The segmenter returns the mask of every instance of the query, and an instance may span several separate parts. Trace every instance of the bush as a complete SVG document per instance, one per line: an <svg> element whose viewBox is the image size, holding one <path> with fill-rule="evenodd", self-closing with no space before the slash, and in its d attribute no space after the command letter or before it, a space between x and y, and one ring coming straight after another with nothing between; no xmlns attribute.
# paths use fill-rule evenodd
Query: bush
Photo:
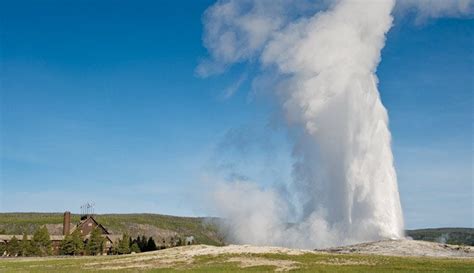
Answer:
<svg viewBox="0 0 474 273"><path fill-rule="evenodd" d="M130 248L131 252L136 253L140 253L141 251L137 243L133 243Z"/></svg>

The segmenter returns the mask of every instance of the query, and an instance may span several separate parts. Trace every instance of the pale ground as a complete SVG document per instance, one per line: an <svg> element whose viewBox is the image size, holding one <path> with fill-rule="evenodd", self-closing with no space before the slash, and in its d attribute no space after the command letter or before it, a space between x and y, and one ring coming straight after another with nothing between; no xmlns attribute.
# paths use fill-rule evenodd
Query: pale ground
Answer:
<svg viewBox="0 0 474 273"><path fill-rule="evenodd" d="M467 258L474 258L474 247L470 246L464 246L452 245L422 241L400 239L402 240L387 240L340 247L331 248L320 251L335 253L349 253L372 254L395 256L419 256L434 257Z"/></svg>
<svg viewBox="0 0 474 273"><path fill-rule="evenodd" d="M276 271L287 271L304 267L298 259L293 260L284 257L274 256L268 257L251 255L255 254L281 254L295 256L314 253L315 254L335 253L346 254L369 254L395 256L414 256L444 258L474 259L474 247L450 245L420 241L406 240L387 240L321 250L304 250L275 247L240 245L230 245L222 247L203 245L184 246L151 252L110 257L110 259L102 259L98 257L72 257L67 259L76 259L85 261L81 264L82 269L97 270L137 269L172 268L191 268L195 262L207 264L227 262L233 263L242 268L261 266L273 266ZM311 264L334 265L376 265L377 260L343 255L328 255L326 259L315 259ZM62 259L65 257L45 257L43 258L16 258L25 261Z"/></svg>
<svg viewBox="0 0 474 273"><path fill-rule="evenodd" d="M314 253L314 251L308 250L300 250L277 247L268 247L244 245L232 245L221 247L202 245L193 245L195 246L178 247L157 251L142 254L138 256L131 255L126 258L121 258L119 261L115 260L87 263L86 267L106 269L141 268L162 268L171 267L177 264L190 264L194 261L194 257L201 256L216 256L226 254L276 254L299 255L307 253ZM285 260L259 258L257 257L231 257L226 261L239 263L241 268L249 267L270 265L276 267L276 271L287 271L297 267L297 262Z"/></svg>
<svg viewBox="0 0 474 273"><path fill-rule="evenodd" d="M241 256L227 258L227 262L237 262L241 268L257 266L275 266L276 271L288 271L298 267L299 262L282 259L268 259L263 257L245 256L245 254L275 254L298 255L309 253L350 253L371 254L395 256L413 256L436 257L465 258L474 258L474 247L449 245L436 243L408 240L388 240L381 241L315 251L309 250L287 249L289 248L242 245L232 245L221 247L202 245L179 247L137 255L130 255L119 260L108 260L86 263L85 268L115 269L132 268L162 268L173 267L177 265L189 265L193 262L195 257L201 256L238 255L243 255ZM369 262L347 259L341 259L335 258L325 261L319 263L343 265L354 265Z"/></svg>

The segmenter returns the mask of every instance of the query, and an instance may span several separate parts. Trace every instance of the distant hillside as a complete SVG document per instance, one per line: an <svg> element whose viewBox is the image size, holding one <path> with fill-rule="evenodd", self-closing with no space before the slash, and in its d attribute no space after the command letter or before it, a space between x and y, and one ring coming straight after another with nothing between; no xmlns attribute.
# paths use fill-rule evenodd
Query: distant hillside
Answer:
<svg viewBox="0 0 474 273"><path fill-rule="evenodd" d="M144 235L148 237L152 236L155 240L159 240L173 236L194 236L197 242L202 244L217 245L223 245L222 240L217 232L216 225L212 223L217 219L192 217L180 217L156 214L102 214L95 216L95 219L109 230L110 232L119 234L124 233L128 233L133 237ZM31 234L41 225L46 225L52 234L62 234L63 213L0 213L0 232L7 234L21 234L24 232ZM74 224L80 221L80 216L73 214L71 220Z"/></svg>
<svg viewBox="0 0 474 273"><path fill-rule="evenodd" d="M155 214L102 214L95 217L99 223L103 224L107 229L113 233L127 233L134 237L140 235L151 236L158 240L176 235L181 236L194 236L199 244L218 245L224 245L223 235L219 234L215 223L219 220L215 218L189 217L183 217ZM21 234L24 232L31 234L37 228L42 225L46 225L52 234L61 234L62 230L63 217L63 213L0 213L0 233L9 234ZM434 228L430 229L407 230L406 234L416 240L420 240L452 244L469 245L474 246L474 228ZM79 215L72 215L71 221L75 223L79 222Z"/></svg>
<svg viewBox="0 0 474 273"><path fill-rule="evenodd" d="M407 235L416 240L420 240L436 242L451 244L463 245L467 245L474 246L474 228L430 228L432 229L427 229L407 230L406 233Z"/></svg>

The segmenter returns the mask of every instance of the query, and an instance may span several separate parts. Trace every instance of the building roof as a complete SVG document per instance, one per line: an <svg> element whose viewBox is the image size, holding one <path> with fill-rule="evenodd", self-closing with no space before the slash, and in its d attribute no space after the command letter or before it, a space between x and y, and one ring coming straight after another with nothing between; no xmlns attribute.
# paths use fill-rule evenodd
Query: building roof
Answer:
<svg viewBox="0 0 474 273"><path fill-rule="evenodd" d="M3 241L9 241L14 237L15 237L19 240L22 240L23 236L23 235L19 234L21 235L0 235L0 240ZM61 241L63 240L65 236L63 235L50 235L50 240L53 241ZM32 240L33 236L34 235L27 235L27 240Z"/></svg>
<svg viewBox="0 0 474 273"><path fill-rule="evenodd" d="M97 222L93 216L86 216L88 217L82 220L74 227L70 230L71 233L75 231L77 229L82 227L89 219L93 221L96 225L98 227L103 231L103 234L110 234L108 230L101 224Z"/></svg>
<svg viewBox="0 0 474 273"><path fill-rule="evenodd" d="M95 224L96 227L101 228L102 232L101 236L105 238L112 243L116 242L123 237L121 234L112 234L101 224L96 221L93 216L89 215L72 228L71 227L70 233L74 232L75 230L83 227L87 223L91 221ZM6 242L10 241L15 236L18 240L22 240L23 236L22 234L8 235L4 235L0 234L0 242ZM50 241L60 241L64 240L65 236L63 235L50 235ZM84 234L82 235L84 239L88 239L90 237L90 233L88 234ZM27 240L32 240L33 235L27 235Z"/></svg>
<svg viewBox="0 0 474 273"><path fill-rule="evenodd" d="M15 237L19 240L22 240L23 236L24 235L18 234L14 234L16 235L0 235L0 241L9 241L14 237ZM104 237L108 239L109 241L113 243L117 241L122 238L122 235L115 235L107 234L103 234L102 237ZM64 240L65 236L63 235L50 235L50 240L53 241L60 241ZM33 236L34 235L27 235L27 240L32 240Z"/></svg>

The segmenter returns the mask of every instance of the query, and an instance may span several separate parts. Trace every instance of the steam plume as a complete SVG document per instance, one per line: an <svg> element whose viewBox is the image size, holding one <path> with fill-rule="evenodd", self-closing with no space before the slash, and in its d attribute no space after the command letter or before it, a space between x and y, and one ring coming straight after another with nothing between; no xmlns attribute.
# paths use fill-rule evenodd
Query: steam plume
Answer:
<svg viewBox="0 0 474 273"><path fill-rule="evenodd" d="M247 243L310 248L331 246L387 238L398 238L403 236L403 220L391 147L387 113L380 100L375 73L385 41L385 36L392 24L391 12L395 4L393 0L368 1L348 0L333 1L321 12L321 4L314 4L310 1L236 1L230 0L218 2L207 10L204 16L205 30L204 42L210 53L211 60L201 64L197 72L204 76L221 71L233 63L258 60L264 72L276 76L272 88L286 118L286 123L294 140L293 156L294 160L293 172L292 201L288 201L274 189L261 189L254 184L247 182L225 183L218 186L215 192L215 199L221 215L228 219L224 227L233 241ZM293 218L291 207L296 207L299 213L295 223L287 224Z"/></svg>
<svg viewBox="0 0 474 273"><path fill-rule="evenodd" d="M429 18L452 17L456 18L465 17L472 17L474 10L474 0L447 0L449 1L441 0L400 0L397 2L398 12L407 13L411 11L415 12L417 16L416 21L418 23L422 22Z"/></svg>

